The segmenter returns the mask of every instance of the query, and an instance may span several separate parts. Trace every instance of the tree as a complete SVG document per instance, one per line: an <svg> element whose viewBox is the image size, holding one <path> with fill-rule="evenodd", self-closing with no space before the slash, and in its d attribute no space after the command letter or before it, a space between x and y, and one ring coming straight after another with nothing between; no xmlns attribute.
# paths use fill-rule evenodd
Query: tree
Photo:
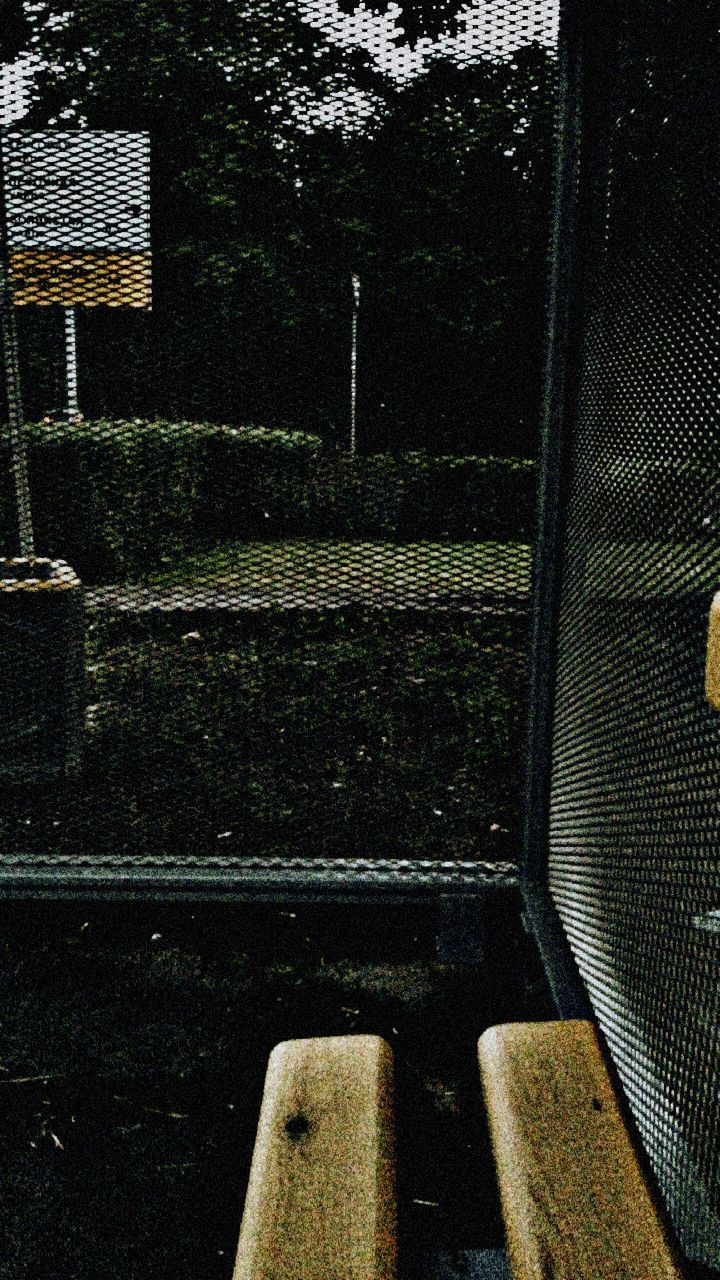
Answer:
<svg viewBox="0 0 720 1280"><path fill-rule="evenodd" d="M98 313L85 319L83 343L94 383L83 390L89 409L287 423L346 439L350 273L359 270L364 286L359 395L365 438L378 448L428 446L442 450L524 449L535 431L548 185L550 59L538 45L519 52L512 61L429 59L426 73L401 81L382 71L364 49L333 40L303 17L302 7L260 0L78 0L71 21L58 21L48 6L34 10L35 45L43 60L31 123L102 128L151 128L153 143L154 312L144 326L137 316ZM450 29L459 6L406 5L403 12L427 32Z"/></svg>
<svg viewBox="0 0 720 1280"><path fill-rule="evenodd" d="M519 451L536 447L544 332L545 264L550 182L549 143L552 133L551 64L545 51L536 46L518 52L513 63L484 61L462 67L441 58L394 95L372 139L355 143L354 181L339 187L333 175L341 166L317 169L318 179L329 173L330 189L316 194L312 220L329 241L333 228L324 228L322 211L332 208L336 234L354 232L353 260L363 277L362 366L373 370L360 391L365 434L379 447L425 447L446 452ZM349 259L350 249L339 243L336 253Z"/></svg>
<svg viewBox="0 0 720 1280"><path fill-rule="evenodd" d="M30 36L30 28L22 0L0 0L0 63L12 63L20 53L26 49Z"/></svg>

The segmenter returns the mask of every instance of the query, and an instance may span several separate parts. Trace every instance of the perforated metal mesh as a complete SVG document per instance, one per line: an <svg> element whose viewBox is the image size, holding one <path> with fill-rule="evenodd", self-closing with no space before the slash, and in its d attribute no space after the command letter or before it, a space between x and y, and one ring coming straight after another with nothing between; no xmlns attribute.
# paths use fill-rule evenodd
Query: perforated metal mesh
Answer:
<svg viewBox="0 0 720 1280"><path fill-rule="evenodd" d="M72 565L85 599L83 718L81 772L48 757L42 804L35 803L27 771L11 762L13 738L55 695L45 676L6 736L12 786L0 816L0 848L7 868L55 856L127 871L127 858L172 868L188 860L289 859L508 860L516 851L523 670L541 378L554 83L555 3L517 0L399 4L386 0L199 0L179 5L75 3L25 3L26 25L5 66L3 150L9 257L26 427L14 424L0 442L0 526L5 556L37 554ZM44 674L52 631L28 640L27 664ZM7 659L3 679L12 685L20 669ZM17 499L27 516L20 538Z"/></svg>
<svg viewBox="0 0 720 1280"><path fill-rule="evenodd" d="M605 101L586 95L582 127L595 148L582 158L597 185L605 234L587 246L579 405L574 425L565 541L552 755L551 890L680 1238L690 1258L716 1267L720 1262L720 1040L718 907L720 903L720 719L705 702L704 675L708 608L719 581L718 491L720 379L718 197L718 26L715 5L623 3L610 61L593 23L608 20L588 6L583 73L588 83L605 80ZM608 172L591 172L603 153L602 119L611 121Z"/></svg>

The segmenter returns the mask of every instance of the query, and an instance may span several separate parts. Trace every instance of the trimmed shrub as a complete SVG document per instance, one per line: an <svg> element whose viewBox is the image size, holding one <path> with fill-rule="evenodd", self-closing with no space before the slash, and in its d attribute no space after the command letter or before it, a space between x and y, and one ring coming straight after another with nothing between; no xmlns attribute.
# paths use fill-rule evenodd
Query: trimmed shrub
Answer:
<svg viewBox="0 0 720 1280"><path fill-rule="evenodd" d="M67 560L87 584L139 580L180 556L216 545L227 539L269 540L292 537L326 537L401 540L531 540L534 525L535 465L519 459L373 455L356 459L325 447L318 437L301 432L206 424L129 421L100 421L80 424L34 424L28 427L29 466L38 552ZM17 542L7 431L0 438L0 528L3 551L13 553Z"/></svg>
<svg viewBox="0 0 720 1280"><path fill-rule="evenodd" d="M522 459L433 457L420 452L396 456L379 454L352 460L346 455L334 453L321 458L309 478L303 497L307 533L396 539L408 542L422 539L477 540L531 540L534 532L536 471L534 462Z"/></svg>
<svg viewBox="0 0 720 1280"><path fill-rule="evenodd" d="M279 505L277 495L301 483L300 476L321 449L320 441L310 435L254 428L237 429L205 424L104 420L78 424L30 424L27 431L33 513L38 551L68 560L87 584L137 579L181 554L213 544L238 523L245 536L267 536L263 523L269 500L276 514ZM8 439L4 432L0 457L0 527L4 549L15 550L17 535Z"/></svg>

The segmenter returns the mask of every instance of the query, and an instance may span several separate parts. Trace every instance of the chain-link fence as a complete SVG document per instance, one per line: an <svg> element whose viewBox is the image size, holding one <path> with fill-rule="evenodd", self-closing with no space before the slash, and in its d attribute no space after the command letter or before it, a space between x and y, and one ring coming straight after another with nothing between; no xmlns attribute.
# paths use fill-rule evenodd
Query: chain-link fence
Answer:
<svg viewBox="0 0 720 1280"><path fill-rule="evenodd" d="M110 4L24 4L24 24L4 70L3 164L8 250L25 427L18 429L16 380L11 381L10 426L0 445L0 523L5 557L38 553L50 585L72 570L82 584L86 619L62 640L41 606L55 588L36 586L37 567L10 566L2 599L7 627L20 597L42 609L20 666L8 648L3 677L21 705L7 723L0 842L8 866L31 867L43 859L204 859L231 867L244 858L506 860L516 854L524 651L539 415L553 121L555 6L549 2L359 4L351 0L228 0L167 6L118 0ZM54 705L70 706L67 733L53 753L48 745ZM74 672L73 696L52 672L51 652ZM17 499L28 516L23 538Z"/></svg>

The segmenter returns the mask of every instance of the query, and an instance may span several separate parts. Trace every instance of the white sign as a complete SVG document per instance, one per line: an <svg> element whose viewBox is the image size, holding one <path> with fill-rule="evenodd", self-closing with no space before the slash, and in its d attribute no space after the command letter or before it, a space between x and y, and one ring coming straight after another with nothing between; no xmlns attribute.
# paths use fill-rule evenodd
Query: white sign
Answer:
<svg viewBox="0 0 720 1280"><path fill-rule="evenodd" d="M6 133L4 142L6 198L9 246L11 250L122 252L147 252L150 247L149 206L149 176L150 154L149 136L145 133L58 130L34 131L19 130Z"/></svg>

